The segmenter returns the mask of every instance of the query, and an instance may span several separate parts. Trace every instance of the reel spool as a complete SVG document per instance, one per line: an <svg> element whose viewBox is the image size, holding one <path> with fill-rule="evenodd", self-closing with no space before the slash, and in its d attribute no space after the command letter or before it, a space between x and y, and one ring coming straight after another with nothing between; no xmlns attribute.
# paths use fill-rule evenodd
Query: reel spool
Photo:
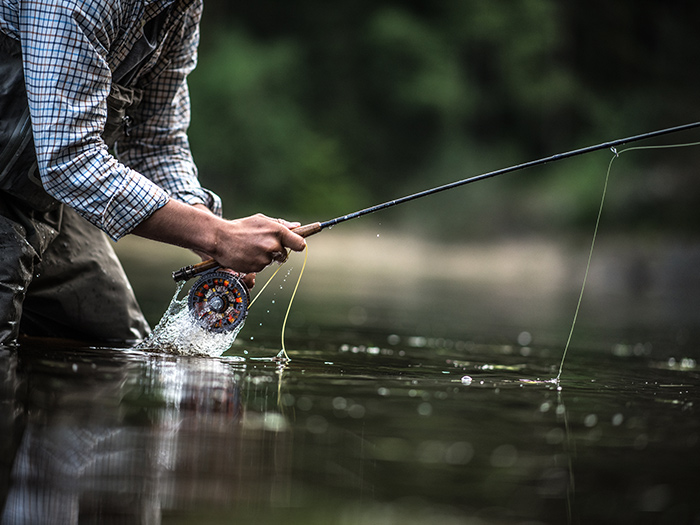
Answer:
<svg viewBox="0 0 700 525"><path fill-rule="evenodd" d="M197 280L190 290L188 297L188 305L190 313L197 324L209 332L220 333L233 331L242 324L246 317L250 301L249 290L238 274L230 271L220 269L205 273Z"/></svg>

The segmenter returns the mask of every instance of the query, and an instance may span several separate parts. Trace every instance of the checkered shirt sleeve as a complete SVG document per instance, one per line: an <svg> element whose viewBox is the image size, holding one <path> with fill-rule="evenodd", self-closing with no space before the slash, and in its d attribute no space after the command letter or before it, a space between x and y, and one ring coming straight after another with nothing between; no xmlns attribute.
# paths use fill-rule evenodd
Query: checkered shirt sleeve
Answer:
<svg viewBox="0 0 700 525"><path fill-rule="evenodd" d="M189 98L185 78L195 65L201 0L195 0L179 12L175 23L149 67L143 97L132 136L118 144L116 157L111 154L101 137L107 117L106 100L110 90L111 72L127 52L142 21L169 0L2 0L0 11L0 29L21 39L26 83L40 175L46 192L73 208L116 240L130 231L173 197L189 204L203 203L218 214L222 213L219 198L200 187L186 136L189 119Z"/></svg>

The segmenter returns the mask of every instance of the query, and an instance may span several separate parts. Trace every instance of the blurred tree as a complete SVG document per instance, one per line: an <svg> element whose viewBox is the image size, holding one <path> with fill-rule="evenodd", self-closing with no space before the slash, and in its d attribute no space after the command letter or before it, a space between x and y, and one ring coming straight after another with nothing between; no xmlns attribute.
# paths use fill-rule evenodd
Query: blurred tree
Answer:
<svg viewBox="0 0 700 525"><path fill-rule="evenodd" d="M201 60L201 64L191 82L194 115L191 131L192 146L205 181L232 205L234 214L238 216L261 210L273 214L302 214L307 217L325 216L357 205L362 188L348 183L344 154L336 139L315 132L296 99L300 83L297 77L303 74L303 66L297 46L288 42L267 44L254 42L240 29L217 33L217 43Z"/></svg>
<svg viewBox="0 0 700 525"><path fill-rule="evenodd" d="M698 73L691 66L700 53L700 35L693 24L700 14L700 3L670 4L657 0L570 2L531 0L338 1L330 4L314 0L233 4L219 0L206 0L199 68L192 77L193 114L192 145L205 182L234 204L229 216L260 210L275 215L324 219L414 191L565 150L698 119L698 104L693 88ZM571 162L434 197L390 217L451 234L523 232L529 228L588 226L594 214L609 156L602 154L575 163ZM677 199L683 210L659 215L669 226L693 230L700 222L695 187L680 163L696 163L698 156L657 153L626 157L625 164L640 169L621 171L616 180L621 190L607 204L621 227L635 227L647 207ZM662 195L650 181L660 170L673 182ZM489 227L473 219L487 213Z"/></svg>

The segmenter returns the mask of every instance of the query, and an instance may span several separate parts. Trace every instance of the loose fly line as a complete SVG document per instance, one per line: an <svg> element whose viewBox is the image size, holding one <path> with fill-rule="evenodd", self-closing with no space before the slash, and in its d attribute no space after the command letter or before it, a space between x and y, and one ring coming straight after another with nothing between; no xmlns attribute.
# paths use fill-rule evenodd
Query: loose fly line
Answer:
<svg viewBox="0 0 700 525"><path fill-rule="evenodd" d="M282 352L285 358L289 360L286 350L285 345L285 333L288 319L291 308L300 283L302 277L304 272L308 256L308 243L305 248L303 264L301 269L296 283L292 293L284 319L282 327L281 336L281 340Z"/></svg>
<svg viewBox="0 0 700 525"><path fill-rule="evenodd" d="M261 295L266 288L271 282L282 267L283 266L279 265L268 279L266 282L251 301L248 307L249 310L252 306Z"/></svg>
<svg viewBox="0 0 700 525"><path fill-rule="evenodd" d="M583 279L574 314L555 382L559 383L562 375L564 363L568 353L580 310L587 281L605 202L613 162L623 153L636 150L664 149L696 146L700 145L700 141L688 143L628 147L618 152L614 146L610 148L613 154L606 171L601 199L599 206ZM289 302L284 318L281 331L281 354L285 359L290 360L286 351L285 337L286 329L291 308L302 278L308 258L308 243L305 248L303 263ZM281 264L270 277L252 300L248 308L254 303L274 278L281 268Z"/></svg>
<svg viewBox="0 0 700 525"><path fill-rule="evenodd" d="M304 258L301 269L291 296L284 318L281 331L281 351L280 353L283 358L288 361L290 360L286 351L285 340L285 335L288 319L294 299L300 284L305 268L308 257L308 244L306 244L304 252ZM252 299L248 308L249 309L260 296L266 288L271 282L282 267L283 266L279 265L262 287L253 299Z"/></svg>
<svg viewBox="0 0 700 525"><path fill-rule="evenodd" d="M623 153L635 150L663 149L696 146L700 145L700 142L685 143L664 145L656 145L631 147L618 151L613 147L610 148L614 155L611 159L607 168L601 200L597 216L593 235L589 251L585 272L572 323L562 356L558 373L555 381L559 383L563 369L564 364L570 345L580 309L588 276L603 209L608 187L609 178L613 162Z"/></svg>

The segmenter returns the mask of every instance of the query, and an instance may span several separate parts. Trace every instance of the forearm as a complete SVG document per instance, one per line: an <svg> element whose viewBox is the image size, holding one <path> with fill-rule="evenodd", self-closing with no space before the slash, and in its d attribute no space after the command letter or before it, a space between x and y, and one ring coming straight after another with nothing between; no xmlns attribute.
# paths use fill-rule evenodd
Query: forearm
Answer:
<svg viewBox="0 0 700 525"><path fill-rule="evenodd" d="M242 219L228 220L222 219L198 206L191 206L171 199L167 204L159 209L134 229L132 233L139 236L189 249L214 259L222 266L245 273L260 271L272 262L275 256L288 248L298 251L303 249L305 245L304 239L290 230L297 223L289 223L280 219L271 219L260 214Z"/></svg>
<svg viewBox="0 0 700 525"><path fill-rule="evenodd" d="M210 255L215 252L216 242L216 231L218 224L222 220L214 215L202 205L193 206L182 203L171 198L166 204L157 210L148 218L136 226L131 233L144 238L178 246L198 252Z"/></svg>

